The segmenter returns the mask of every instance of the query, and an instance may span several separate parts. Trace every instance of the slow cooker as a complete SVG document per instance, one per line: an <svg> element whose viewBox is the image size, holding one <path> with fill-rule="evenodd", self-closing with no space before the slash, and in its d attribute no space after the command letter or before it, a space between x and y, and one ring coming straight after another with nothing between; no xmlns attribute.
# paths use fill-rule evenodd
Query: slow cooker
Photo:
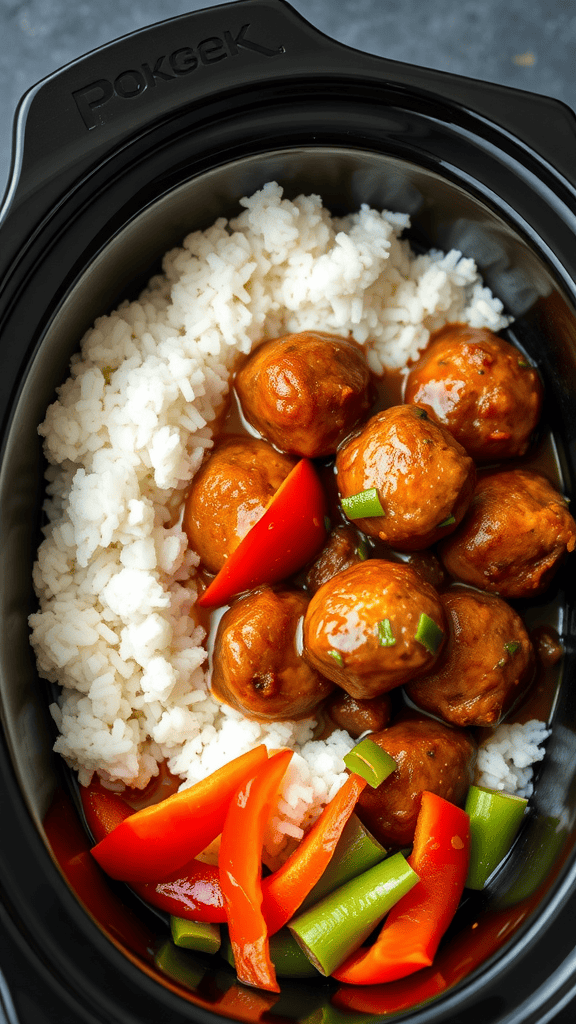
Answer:
<svg viewBox="0 0 576 1024"><path fill-rule="evenodd" d="M553 432L566 494L572 492L576 470L576 121L570 110L554 100L365 55L334 42L314 29L283 0L242 0L154 25L84 56L36 86L22 100L16 122L11 180L2 211L0 259L1 595L0 968L0 1005L9 1024L97 1024L235 1020L355 1024L391 1018L421 1024L525 1024L572 1021L576 1013L576 855L576 732L574 592L568 567L557 579L551 600L566 653L552 712L552 730L527 819L516 844L486 890L466 898L432 968L386 991L378 986L345 1005L333 981L284 981L278 999L238 986L225 963L166 949L167 921L141 903L127 888L86 867L89 841L79 813L74 781L53 751L46 684L39 679L28 639L27 616L34 607L31 573L41 522L43 463L37 428L66 373L71 354L96 316L139 290L166 251L191 231L236 212L238 200L272 179L282 184L288 196L315 191L335 213L356 209L362 202L411 214L414 245L459 249L476 260L487 283L514 317L513 336L538 364L546 386L546 418Z"/></svg>

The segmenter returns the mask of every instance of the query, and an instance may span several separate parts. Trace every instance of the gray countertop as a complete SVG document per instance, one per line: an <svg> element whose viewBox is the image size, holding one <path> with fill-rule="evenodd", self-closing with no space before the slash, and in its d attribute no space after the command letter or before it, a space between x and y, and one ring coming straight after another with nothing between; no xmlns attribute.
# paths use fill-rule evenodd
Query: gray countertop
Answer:
<svg viewBox="0 0 576 1024"><path fill-rule="evenodd" d="M316 27L337 40L370 53L519 88L560 99L576 111L576 0L292 0L292 6ZM30 86L78 56L115 38L161 20L209 6L204 0L165 0L162 4L149 0L0 0L0 139L0 194L9 176L12 123L19 99Z"/></svg>

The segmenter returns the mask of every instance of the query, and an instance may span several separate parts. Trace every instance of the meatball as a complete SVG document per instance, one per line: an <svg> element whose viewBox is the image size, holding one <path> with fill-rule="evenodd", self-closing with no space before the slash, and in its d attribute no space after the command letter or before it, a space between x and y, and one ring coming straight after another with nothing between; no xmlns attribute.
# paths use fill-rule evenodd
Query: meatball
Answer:
<svg viewBox="0 0 576 1024"><path fill-rule="evenodd" d="M459 806L463 803L469 786L473 783L476 758L476 745L469 732L453 728L429 718L415 716L396 723L380 732L372 734L370 738L391 755L398 767L376 790L366 786L356 806L358 817L382 844L400 847L411 844L419 811L422 791L430 791Z"/></svg>
<svg viewBox="0 0 576 1024"><path fill-rule="evenodd" d="M370 372L362 352L355 343L323 332L308 331L267 341L257 349L236 376L235 384L245 418L257 431L280 450L312 458L333 455L339 444L363 418L373 403L375 394Z"/></svg>
<svg viewBox="0 0 576 1024"><path fill-rule="evenodd" d="M265 441L244 436L228 435L221 438L194 478L186 499L183 518L183 527L191 546L199 555L204 566L212 572L218 572L228 557L258 519L263 515L269 502L297 461L291 457L279 453Z"/></svg>
<svg viewBox="0 0 576 1024"><path fill-rule="evenodd" d="M466 517L458 531L442 543L439 550L445 566L455 578L489 592L495 592L506 598L532 597L545 589L564 555L573 550L576 542L576 524L569 512L565 500L543 475L532 471L516 469L487 474L479 480Z"/></svg>
<svg viewBox="0 0 576 1024"><path fill-rule="evenodd" d="M308 602L306 593L294 589L263 587L236 601L223 615L216 634L212 659L212 692L217 699L239 710L248 718L260 721L295 719L306 717L334 688L332 683L322 676L302 658L300 639L302 621Z"/></svg>
<svg viewBox="0 0 576 1024"><path fill-rule="evenodd" d="M337 479L341 500L375 487L384 514L353 519L361 530L401 551L420 550L429 546L454 529L463 517L473 492L475 480L475 464L461 446L444 427L432 421L423 410L411 405L402 405L389 408L375 415L339 449L336 460Z"/></svg>
<svg viewBox="0 0 576 1024"><path fill-rule="evenodd" d="M373 698L432 668L442 644L445 620L441 602L437 592L413 570L404 565L379 559L372 559L344 570L324 584L311 599L304 619L304 654L309 663L356 699Z"/></svg>
<svg viewBox="0 0 576 1024"><path fill-rule="evenodd" d="M542 401L542 386L538 374L519 350L486 328L474 328L455 322L432 334L431 342L422 357L411 370L406 380L405 401L425 408L438 422L442 423L477 462L495 461L523 455L527 450L531 435L539 419Z"/></svg>
<svg viewBox="0 0 576 1024"><path fill-rule="evenodd" d="M350 526L337 526L331 533L325 545L308 571L306 578L306 586L311 594L315 593L322 585L338 573L349 567L365 560L367 553L364 549L364 544L356 530Z"/></svg>
<svg viewBox="0 0 576 1024"><path fill-rule="evenodd" d="M507 603L497 596L456 588L442 596L450 633L443 654L431 673L407 684L406 691L411 700L420 708L440 717L446 722L461 726L496 726L505 714L530 685L534 672L534 655L533 648L521 618Z"/></svg>
<svg viewBox="0 0 576 1024"><path fill-rule="evenodd" d="M391 717L391 698L389 694L383 694L376 698L361 700L357 699L342 691L337 691L328 699L323 710L336 726L347 731L352 737L357 738L367 732L376 732L381 730L389 724Z"/></svg>

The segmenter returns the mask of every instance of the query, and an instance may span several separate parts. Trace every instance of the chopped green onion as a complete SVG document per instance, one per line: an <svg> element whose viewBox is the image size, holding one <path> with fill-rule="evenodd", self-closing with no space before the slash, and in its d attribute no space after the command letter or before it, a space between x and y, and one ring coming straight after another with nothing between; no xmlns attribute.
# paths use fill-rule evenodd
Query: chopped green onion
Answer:
<svg viewBox="0 0 576 1024"><path fill-rule="evenodd" d="M363 540L360 540L356 549L356 553L360 560L363 561L368 559L369 551L367 543Z"/></svg>
<svg viewBox="0 0 576 1024"><path fill-rule="evenodd" d="M518 357L518 366L521 368L529 368L530 366L529 362L524 359L524 358L520 357L519 359Z"/></svg>
<svg viewBox="0 0 576 1024"><path fill-rule="evenodd" d="M218 924L193 921L174 916L170 916L170 923L172 938L175 945L182 947L212 954L218 951L221 944L220 930Z"/></svg>
<svg viewBox="0 0 576 1024"><path fill-rule="evenodd" d="M397 643L393 633L390 619L386 618L378 622L378 630L379 646L393 646Z"/></svg>
<svg viewBox="0 0 576 1024"><path fill-rule="evenodd" d="M387 851L366 828L354 812L352 813L342 832L330 861L320 878L301 905L300 912L318 902L326 895L384 859Z"/></svg>
<svg viewBox="0 0 576 1024"><path fill-rule="evenodd" d="M348 518L352 520L363 518L367 518L386 515L379 499L377 488L371 488L350 496L341 499L342 507Z"/></svg>
<svg viewBox="0 0 576 1024"><path fill-rule="evenodd" d="M513 656L521 647L521 642L517 641L510 641L512 642L505 643L504 647L510 656Z"/></svg>
<svg viewBox="0 0 576 1024"><path fill-rule="evenodd" d="M428 414L426 410L422 408L417 406L413 406L413 411L415 416L422 419L428 419Z"/></svg>
<svg viewBox="0 0 576 1024"><path fill-rule="evenodd" d="M330 519L329 516L325 515L324 518L324 525L326 533L330 533L332 524Z"/></svg>
<svg viewBox="0 0 576 1024"><path fill-rule="evenodd" d="M429 617L426 613L421 613L415 637L416 641L420 643L432 654L436 654L440 647L444 637L444 633L434 620Z"/></svg>
<svg viewBox="0 0 576 1024"><path fill-rule="evenodd" d="M327 652L329 656L333 658L333 659L340 667L344 667L344 662L342 654L336 650L332 649Z"/></svg>
<svg viewBox="0 0 576 1024"><path fill-rule="evenodd" d="M510 849L520 827L527 803L526 799L506 793L475 786L471 786L468 792L465 809L470 818L470 832L471 844L470 859L466 887L477 890L484 888L489 877Z"/></svg>
<svg viewBox="0 0 576 1024"><path fill-rule="evenodd" d="M288 927L308 957L321 973L328 977L352 953L361 946L376 925L399 899L407 893L420 879L400 853L396 853L353 879L292 920Z"/></svg>
<svg viewBox="0 0 576 1024"><path fill-rule="evenodd" d="M438 524L438 528L446 527L455 523L455 517L452 513L444 520Z"/></svg>
<svg viewBox="0 0 576 1024"><path fill-rule="evenodd" d="M366 737L353 747L343 758L344 762L349 770L359 775L367 781L372 788L376 788L391 774L398 768L397 763L389 754L370 738Z"/></svg>

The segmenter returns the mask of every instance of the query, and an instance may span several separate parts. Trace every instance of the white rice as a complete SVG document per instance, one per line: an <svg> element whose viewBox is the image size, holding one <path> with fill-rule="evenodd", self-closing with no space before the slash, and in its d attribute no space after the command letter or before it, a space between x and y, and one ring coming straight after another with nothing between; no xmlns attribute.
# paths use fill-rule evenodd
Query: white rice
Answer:
<svg viewBox="0 0 576 1024"><path fill-rule="evenodd" d="M212 443L210 426L225 396L235 359L264 337L313 328L353 337L365 347L371 368L399 367L418 355L433 329L455 319L498 331L508 323L500 303L482 283L474 263L456 251L415 256L401 234L410 225L408 216L366 207L343 219L332 218L317 195L284 200L279 184L271 183L240 204L244 209L234 221L219 220L206 231L192 233L164 258L163 275L153 278L140 298L97 320L71 362L71 372L40 428L48 461L46 512L49 520L33 574L40 610L31 616L32 641L41 675L61 686L61 696L51 709L60 733L55 746L86 785L95 771L112 788L145 786L164 758L187 787L253 745L292 746L298 753L283 791L284 818L298 828L343 784L343 756L353 741L342 731L323 742L312 742L314 721L259 724L214 701L209 692L203 629L194 620L196 554L189 550L177 516L190 481Z"/></svg>
<svg viewBox="0 0 576 1024"><path fill-rule="evenodd" d="M499 725L487 743L481 745L478 752L477 769L477 785L527 798L533 794L533 764L543 760L545 753L543 745L550 733L544 722L534 719L523 724L517 723Z"/></svg>

